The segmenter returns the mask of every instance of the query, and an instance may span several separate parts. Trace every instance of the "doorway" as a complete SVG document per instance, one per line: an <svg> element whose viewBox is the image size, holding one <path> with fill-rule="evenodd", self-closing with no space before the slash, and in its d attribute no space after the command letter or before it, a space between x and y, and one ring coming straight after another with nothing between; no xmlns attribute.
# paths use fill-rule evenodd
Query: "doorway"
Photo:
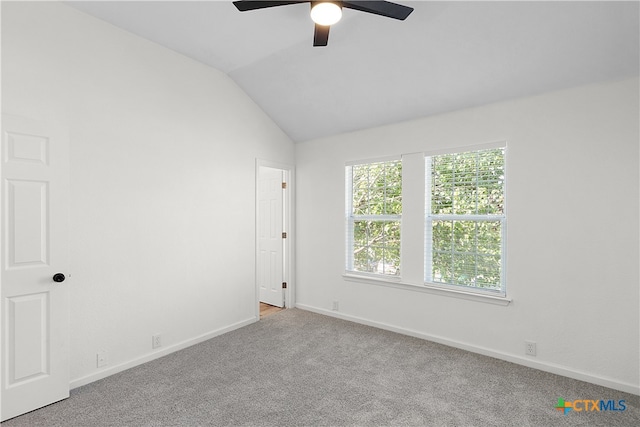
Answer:
<svg viewBox="0 0 640 427"><path fill-rule="evenodd" d="M280 307L273 306L262 302L259 303L260 307L260 318L261 320L265 317L269 316L285 309L284 307L280 308Z"/></svg>
<svg viewBox="0 0 640 427"><path fill-rule="evenodd" d="M293 171L292 166L258 160L256 166L256 317L260 318L260 307L265 305L280 308L288 308L293 307L293 270L292 253L293 223L292 219Z"/></svg>

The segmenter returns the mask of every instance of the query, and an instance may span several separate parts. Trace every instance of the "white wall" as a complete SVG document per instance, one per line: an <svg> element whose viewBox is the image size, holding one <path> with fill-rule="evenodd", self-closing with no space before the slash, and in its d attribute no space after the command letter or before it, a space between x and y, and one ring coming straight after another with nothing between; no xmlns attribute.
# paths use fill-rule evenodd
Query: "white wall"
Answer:
<svg viewBox="0 0 640 427"><path fill-rule="evenodd" d="M71 386L80 385L121 368L152 358L151 334L161 333L164 349L255 319L254 245L255 201L255 158L292 164L295 152L291 141L226 75L58 3L2 2L2 111L64 124L71 134L71 316ZM96 370L96 352L108 351L110 372Z"/></svg>
<svg viewBox="0 0 640 427"><path fill-rule="evenodd" d="M640 333L639 256L639 82L634 79L566 90L303 143L296 146L297 188L297 306L404 332L535 367L639 394ZM508 141L507 168L507 293L512 302L506 306L344 280L344 166L347 161L500 141ZM537 357L524 356L524 340L537 341ZM339 301L339 312L331 311L333 301Z"/></svg>

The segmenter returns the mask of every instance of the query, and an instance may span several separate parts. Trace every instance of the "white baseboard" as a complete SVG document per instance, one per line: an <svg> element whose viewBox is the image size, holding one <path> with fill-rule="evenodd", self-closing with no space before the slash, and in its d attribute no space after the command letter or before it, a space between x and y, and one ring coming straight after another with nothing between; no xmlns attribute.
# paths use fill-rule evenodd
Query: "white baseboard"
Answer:
<svg viewBox="0 0 640 427"><path fill-rule="evenodd" d="M629 393L640 396L640 386L595 375L547 362L538 361L457 341L391 325L330 310L297 303L296 307L300 309L382 329L434 342L487 356L547 372Z"/></svg>
<svg viewBox="0 0 640 427"><path fill-rule="evenodd" d="M70 390L107 377L131 368L148 362L207 340L253 323L260 319L254 317L201 335L161 349L137 358L99 371L80 378L75 379L70 382Z"/></svg>

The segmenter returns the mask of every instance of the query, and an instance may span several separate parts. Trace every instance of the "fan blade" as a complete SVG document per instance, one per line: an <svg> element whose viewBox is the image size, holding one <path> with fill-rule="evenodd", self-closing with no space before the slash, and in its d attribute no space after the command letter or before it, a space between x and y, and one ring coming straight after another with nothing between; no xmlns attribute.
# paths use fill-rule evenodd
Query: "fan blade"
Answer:
<svg viewBox="0 0 640 427"><path fill-rule="evenodd" d="M401 20L405 20L414 9L413 8L387 1L343 1L342 3L343 7L370 13Z"/></svg>
<svg viewBox="0 0 640 427"><path fill-rule="evenodd" d="M311 0L295 0L273 1L261 1L241 0L232 2L240 12L248 11L279 6L302 3L307 3Z"/></svg>
<svg viewBox="0 0 640 427"><path fill-rule="evenodd" d="M314 37L314 41L313 46L316 47L327 46L329 34L330 26L323 26L315 23Z"/></svg>

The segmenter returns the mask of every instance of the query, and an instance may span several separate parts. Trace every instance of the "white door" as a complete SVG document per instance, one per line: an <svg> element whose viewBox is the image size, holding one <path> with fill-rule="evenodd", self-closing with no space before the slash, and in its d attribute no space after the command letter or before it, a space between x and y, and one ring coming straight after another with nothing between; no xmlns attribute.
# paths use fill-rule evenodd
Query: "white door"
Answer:
<svg viewBox="0 0 640 427"><path fill-rule="evenodd" d="M283 234L284 230L283 213L283 190L284 174L283 170L259 166L258 191L258 275L259 297L261 302L280 307L284 306L283 292L284 272L284 262L283 255L284 249Z"/></svg>
<svg viewBox="0 0 640 427"><path fill-rule="evenodd" d="M67 252L67 211L69 184L68 165L68 137L61 129L18 117L2 114L2 150L0 155L1 189L1 253L0 300L1 324L0 419L5 420L65 398L69 397L68 280L63 280L63 276L54 277L57 273L66 274L68 265Z"/></svg>

